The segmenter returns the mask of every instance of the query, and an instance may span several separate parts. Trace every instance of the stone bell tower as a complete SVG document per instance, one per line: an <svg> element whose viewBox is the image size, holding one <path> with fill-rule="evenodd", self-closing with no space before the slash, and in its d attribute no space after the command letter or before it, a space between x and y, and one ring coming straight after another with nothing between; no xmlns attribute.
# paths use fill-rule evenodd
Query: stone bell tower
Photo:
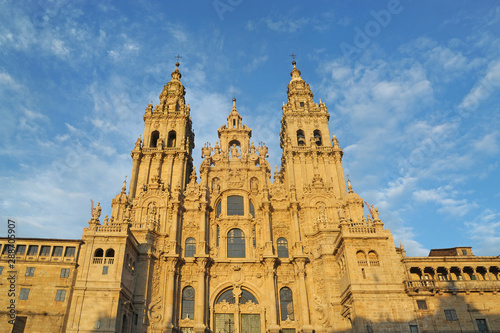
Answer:
<svg viewBox="0 0 500 333"><path fill-rule="evenodd" d="M176 68L171 75L171 80L164 87L159 97L161 102L153 108L152 103L147 106L146 111L143 117L145 123L143 141L139 137L131 154L133 159L133 167L129 195L130 199L134 199L139 193L146 190L150 187L160 183L166 188L171 190L178 186L184 189L192 170L192 158L191 153L194 146L194 134L190 117L190 107L185 102L185 89L180 80L179 63L176 63Z"/></svg>
<svg viewBox="0 0 500 333"><path fill-rule="evenodd" d="M309 86L301 77L301 73L297 68L294 60L291 74L292 78L287 88L288 99L287 104L283 103L283 116L281 122L280 145L283 150L282 156L281 175L288 190L296 188L298 198L304 195L304 191L307 186L320 179L327 188L331 188L338 199L344 198L346 194L345 183L342 165L342 151L335 136L330 138L328 126L329 116L326 105L319 100L319 104L313 101L313 94Z"/></svg>

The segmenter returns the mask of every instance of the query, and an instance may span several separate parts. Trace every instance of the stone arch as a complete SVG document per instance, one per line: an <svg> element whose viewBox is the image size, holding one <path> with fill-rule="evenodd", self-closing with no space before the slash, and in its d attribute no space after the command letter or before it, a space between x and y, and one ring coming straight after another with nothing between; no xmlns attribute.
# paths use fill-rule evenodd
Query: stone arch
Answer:
<svg viewBox="0 0 500 333"><path fill-rule="evenodd" d="M150 146L151 148L155 148L157 147L157 143L159 139L160 135L159 131L156 130L151 133Z"/></svg>
<svg viewBox="0 0 500 333"><path fill-rule="evenodd" d="M176 132L173 130L168 133L167 143L167 147L172 148L176 146Z"/></svg>
<svg viewBox="0 0 500 333"><path fill-rule="evenodd" d="M321 131L317 129L313 131L313 133L315 144L318 146L322 146L322 140Z"/></svg>
<svg viewBox="0 0 500 333"><path fill-rule="evenodd" d="M359 250L356 252L356 256L357 260L359 266L367 266L367 258L365 252L361 250Z"/></svg>
<svg viewBox="0 0 500 333"><path fill-rule="evenodd" d="M300 129L296 131L297 141L297 145L300 146L305 146L306 143L305 138L304 131Z"/></svg>

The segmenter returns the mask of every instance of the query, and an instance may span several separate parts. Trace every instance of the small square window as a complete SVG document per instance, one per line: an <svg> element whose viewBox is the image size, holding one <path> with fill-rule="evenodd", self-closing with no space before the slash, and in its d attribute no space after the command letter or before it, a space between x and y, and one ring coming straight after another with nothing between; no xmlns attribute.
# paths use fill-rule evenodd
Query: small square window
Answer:
<svg viewBox="0 0 500 333"><path fill-rule="evenodd" d="M63 278L68 278L69 276L70 269L64 268L62 270L61 268L61 273L60 277Z"/></svg>
<svg viewBox="0 0 500 333"><path fill-rule="evenodd" d="M444 310L445 316L447 321L457 321L458 319L456 313L457 312L453 309L449 310Z"/></svg>
<svg viewBox="0 0 500 333"><path fill-rule="evenodd" d="M419 310L427 310L428 308L425 300L417 300L417 305Z"/></svg>
<svg viewBox="0 0 500 333"><path fill-rule="evenodd" d="M304 107L304 102L300 102L300 107Z"/></svg>
<svg viewBox="0 0 500 333"><path fill-rule="evenodd" d="M36 256L38 252L38 245L30 245L28 249L28 255L31 256Z"/></svg>
<svg viewBox="0 0 500 333"><path fill-rule="evenodd" d="M418 326L419 325L409 325L410 329L410 333L419 333Z"/></svg>
<svg viewBox="0 0 500 333"><path fill-rule="evenodd" d="M26 273L25 276L29 277L34 276L35 267L27 267Z"/></svg>
<svg viewBox="0 0 500 333"><path fill-rule="evenodd" d="M24 255L26 251L26 245L19 245L17 246L16 255Z"/></svg>
<svg viewBox="0 0 500 333"><path fill-rule="evenodd" d="M66 290L57 290L56 294L56 298L55 301L64 301L65 299Z"/></svg>
<svg viewBox="0 0 500 333"><path fill-rule="evenodd" d="M65 254L64 256L67 257L74 257L75 255L75 247L66 247Z"/></svg>
<svg viewBox="0 0 500 333"><path fill-rule="evenodd" d="M7 254L12 251L11 248L13 248L13 245L9 244L5 244L3 249L2 254Z"/></svg>
<svg viewBox="0 0 500 333"><path fill-rule="evenodd" d="M63 247L61 246L55 246L53 249L52 256L62 256L63 251Z"/></svg>
<svg viewBox="0 0 500 333"><path fill-rule="evenodd" d="M19 296L19 300L27 300L29 296L29 293L30 289L28 288L21 288Z"/></svg>
<svg viewBox="0 0 500 333"><path fill-rule="evenodd" d="M467 250L465 249L463 249L462 252L463 255L468 255Z"/></svg>
<svg viewBox="0 0 500 333"><path fill-rule="evenodd" d="M50 254L50 248L52 247L48 246L41 246L40 256L49 256Z"/></svg>
<svg viewBox="0 0 500 333"><path fill-rule="evenodd" d="M110 266L103 266L102 275L107 275L108 273L108 267Z"/></svg>
<svg viewBox="0 0 500 333"><path fill-rule="evenodd" d="M4 267L5 266L0 266L0 275L2 275Z"/></svg>

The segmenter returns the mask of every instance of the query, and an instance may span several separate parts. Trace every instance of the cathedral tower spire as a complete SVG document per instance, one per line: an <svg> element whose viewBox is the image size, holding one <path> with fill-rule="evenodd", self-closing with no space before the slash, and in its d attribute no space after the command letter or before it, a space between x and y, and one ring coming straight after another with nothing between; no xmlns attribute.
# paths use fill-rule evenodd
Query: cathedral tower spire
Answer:
<svg viewBox="0 0 500 333"><path fill-rule="evenodd" d="M162 187L168 189L172 189L178 186L183 190L192 171L192 158L191 154L194 147L194 134L190 117L190 107L185 102L185 88L180 80L182 76L179 70L179 65L177 61L175 70L171 74L171 79L164 87L159 97L160 103L153 108L153 103L149 104L143 117L145 123L143 141L139 138L132 153L133 165L129 196L132 200L137 194L152 187Z"/></svg>
<svg viewBox="0 0 500 333"><path fill-rule="evenodd" d="M284 182L291 188L296 188L298 197L304 196L304 191L315 182L321 181L326 188L331 188L334 192L336 197L343 198L346 194L342 164L342 151L335 136L332 143L328 129L329 116L326 105L320 100L319 104L313 101L313 94L309 85L301 78L301 71L297 68L296 61L292 62L291 80L287 87L288 100L282 107L283 112L280 136L280 145L283 150L282 161L282 173L284 177Z"/></svg>

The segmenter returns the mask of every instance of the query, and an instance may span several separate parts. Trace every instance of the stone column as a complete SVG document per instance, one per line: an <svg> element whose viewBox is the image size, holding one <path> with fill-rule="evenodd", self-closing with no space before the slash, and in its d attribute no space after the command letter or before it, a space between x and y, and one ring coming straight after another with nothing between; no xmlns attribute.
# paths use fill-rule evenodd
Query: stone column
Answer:
<svg viewBox="0 0 500 333"><path fill-rule="evenodd" d="M195 295L195 309L194 318L196 322L194 329L196 333L203 333L206 327L205 312L205 279L206 265L209 258L203 257L197 257L196 261L198 265L198 282L197 289Z"/></svg>
<svg viewBox="0 0 500 333"><path fill-rule="evenodd" d="M207 239L206 224L206 216L207 204L206 202L202 202L201 201L199 211L200 209L200 227L198 239L198 249L197 253L202 254L206 254L206 250L207 248L206 243ZM201 187L204 188L204 186Z"/></svg>
<svg viewBox="0 0 500 333"><path fill-rule="evenodd" d="M270 203L271 202L267 201L263 203L264 221L264 238L265 242L264 255L272 256L273 255L272 250L273 246L272 245L271 231L270 212Z"/></svg>
<svg viewBox="0 0 500 333"><path fill-rule="evenodd" d="M299 290L300 304L302 324L302 332L307 333L314 331L311 325L310 326L309 308L306 283L305 280L305 271L306 257L301 258L295 258L295 262L297 270L297 274L299 281L298 280Z"/></svg>
<svg viewBox="0 0 500 333"><path fill-rule="evenodd" d="M268 332L273 333L278 333L280 329L277 323L277 311L275 277L276 271L275 267L276 259L274 258L264 258L265 272L265 276L267 288L267 294L270 294L269 301L269 307L270 323L268 327Z"/></svg>
<svg viewBox="0 0 500 333"><path fill-rule="evenodd" d="M340 152L336 152L334 156L338 180L338 183L340 191L342 197L344 197L347 195L346 190L344 175L342 165L342 159L341 154Z"/></svg>
<svg viewBox="0 0 500 333"><path fill-rule="evenodd" d="M141 160L140 161L141 153L139 152L133 152L132 155L133 162L133 166L130 183L129 190L129 198L133 199L135 197L138 178L139 173L139 169Z"/></svg>
<svg viewBox="0 0 500 333"><path fill-rule="evenodd" d="M178 259L177 257L165 257L166 263L165 267L166 269L166 278L165 301L165 327L162 333L167 333L172 332L175 323L173 322L174 302L175 276L177 263Z"/></svg>

